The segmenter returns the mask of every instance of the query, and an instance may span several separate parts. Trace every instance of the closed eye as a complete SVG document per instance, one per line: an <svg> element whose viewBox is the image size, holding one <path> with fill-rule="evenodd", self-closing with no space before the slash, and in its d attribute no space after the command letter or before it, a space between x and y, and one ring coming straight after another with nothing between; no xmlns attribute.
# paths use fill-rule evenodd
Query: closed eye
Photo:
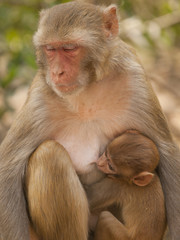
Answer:
<svg viewBox="0 0 180 240"><path fill-rule="evenodd" d="M63 50L67 52L69 52L76 51L78 48L79 47L75 44L66 44L64 45L63 46Z"/></svg>
<svg viewBox="0 0 180 240"><path fill-rule="evenodd" d="M115 171L111 164L109 159L107 160L108 162L108 166L111 171Z"/></svg>
<svg viewBox="0 0 180 240"><path fill-rule="evenodd" d="M45 47L47 51L55 51L56 50L53 46L49 45L46 45Z"/></svg>

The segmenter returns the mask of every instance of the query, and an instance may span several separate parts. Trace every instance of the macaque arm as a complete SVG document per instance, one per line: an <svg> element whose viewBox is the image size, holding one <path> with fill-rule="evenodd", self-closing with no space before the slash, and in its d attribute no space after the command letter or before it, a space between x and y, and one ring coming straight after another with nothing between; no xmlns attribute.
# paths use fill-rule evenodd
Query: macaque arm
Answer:
<svg viewBox="0 0 180 240"><path fill-rule="evenodd" d="M120 191L119 187L116 183L116 182L109 178L105 177L104 179L97 183L92 185L87 188L87 195L89 200L90 208L92 212L95 211L100 208L104 208L114 203L115 203L115 199L117 199L117 195L118 195L118 199L120 199ZM118 201L119 203L119 200Z"/></svg>
<svg viewBox="0 0 180 240"><path fill-rule="evenodd" d="M109 212L107 211L105 211L100 214L97 225L95 231L95 236L94 240L102 240L100 239L107 240L111 239L120 240L130 240L130 238L128 234L128 231L124 225Z"/></svg>
<svg viewBox="0 0 180 240"><path fill-rule="evenodd" d="M26 212L25 201L23 191L23 180L26 164L30 155L39 144L46 138L47 128L44 123L46 118L43 115L43 110L40 101L34 101L30 98L17 117L0 147L0 192L0 233L2 234L2 238L8 240L15 239L24 240L28 239L28 220Z"/></svg>

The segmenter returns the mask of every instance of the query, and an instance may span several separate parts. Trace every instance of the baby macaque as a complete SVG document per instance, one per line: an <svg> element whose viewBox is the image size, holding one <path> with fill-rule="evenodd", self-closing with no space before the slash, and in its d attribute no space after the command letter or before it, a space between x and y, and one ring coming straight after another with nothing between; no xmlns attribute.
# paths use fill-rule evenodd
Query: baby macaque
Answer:
<svg viewBox="0 0 180 240"><path fill-rule="evenodd" d="M97 162L97 168L108 175L103 180L91 186L88 190L88 196L90 200L90 207L92 214L98 214L103 210L108 210L114 204L120 205L122 210L121 217L117 216L121 221L116 229L115 238L117 240L153 240L162 240L166 226L165 208L164 203L164 198L160 182L155 170L159 161L159 153L153 141L138 132L134 130L128 130L110 143L106 150ZM101 222L102 220L100 216L95 233L95 239L98 240L102 238L102 231L105 231L103 240L110 239L109 234L108 225L103 227ZM117 222L116 219L112 220Z"/></svg>
<svg viewBox="0 0 180 240"><path fill-rule="evenodd" d="M98 169L107 174L110 178L123 179L129 183L133 183L138 186L145 186L149 184L154 176L154 171L158 164L159 160L159 153L154 143L148 138L134 130L129 130L125 132L125 133L118 137L109 144L106 150L103 154L97 161L97 165Z"/></svg>

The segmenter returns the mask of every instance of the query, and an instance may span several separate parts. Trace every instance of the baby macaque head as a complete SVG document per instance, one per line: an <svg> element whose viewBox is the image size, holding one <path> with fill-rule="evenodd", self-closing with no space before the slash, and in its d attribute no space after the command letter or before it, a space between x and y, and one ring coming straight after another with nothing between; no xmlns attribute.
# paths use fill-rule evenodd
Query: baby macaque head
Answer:
<svg viewBox="0 0 180 240"><path fill-rule="evenodd" d="M154 142L150 139L135 130L129 130L124 133L115 139L108 145L106 150L101 157L97 160L97 167L103 172L107 174L112 178L123 179L129 183L133 183L139 186L144 186L148 185L151 181L154 175L154 171L159 161L159 153L157 148Z"/></svg>

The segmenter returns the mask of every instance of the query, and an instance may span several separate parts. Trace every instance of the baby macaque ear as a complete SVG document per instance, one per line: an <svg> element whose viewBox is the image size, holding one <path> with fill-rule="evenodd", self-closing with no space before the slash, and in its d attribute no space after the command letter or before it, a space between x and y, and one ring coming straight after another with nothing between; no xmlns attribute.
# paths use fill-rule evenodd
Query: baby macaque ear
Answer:
<svg viewBox="0 0 180 240"><path fill-rule="evenodd" d="M103 15L104 19L104 23L105 33L108 38L115 37L118 35L119 31L119 25L117 11L117 6L115 5L110 5L109 7L105 8Z"/></svg>
<svg viewBox="0 0 180 240"><path fill-rule="evenodd" d="M146 172L142 172L133 178L133 183L137 185L138 186L144 186L148 185L151 181L154 175L153 173L148 172L144 171Z"/></svg>

